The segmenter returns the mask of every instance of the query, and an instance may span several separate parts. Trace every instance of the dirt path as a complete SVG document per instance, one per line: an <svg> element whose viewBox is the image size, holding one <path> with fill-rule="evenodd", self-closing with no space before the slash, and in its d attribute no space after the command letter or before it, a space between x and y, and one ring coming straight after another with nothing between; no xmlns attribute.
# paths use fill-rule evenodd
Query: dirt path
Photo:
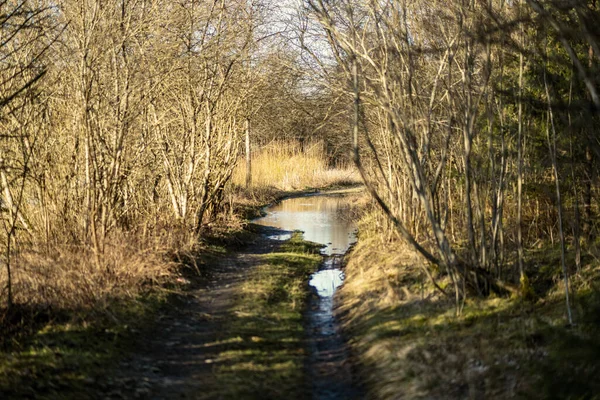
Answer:
<svg viewBox="0 0 600 400"><path fill-rule="evenodd" d="M265 289L255 279L258 271L263 271L266 258L274 257L286 261L270 271L261 282L276 279L282 270L300 271L299 267L292 267L304 253L285 253L290 249L277 252L278 248L286 248L289 244L268 238L291 232L267 226L257 227L257 232L252 243L241 250L225 255L210 268L210 279L196 285L179 304L160 316L152 330L142 335L133 352L105 382L104 397L110 399L200 399L233 398L231 393L238 393L237 398L260 398L278 399L284 396L280 391L294 392L286 395L289 399L311 398L318 400L358 399L363 397L353 384L353 375L346 344L332 313L333 305L333 293L328 297L322 297L315 292L310 296L304 316L298 315L300 326L291 328L278 318L287 319L291 317L284 308L273 316L271 305L249 320L246 311L256 312L255 304L240 296L250 286L255 296ZM307 355L304 364L305 380L301 379L302 371L294 381L301 386L288 386L290 381L283 377L281 382L272 375L243 375L243 369L255 368L276 375L288 370L290 364L302 357L304 351ZM229 385L258 386L259 392L228 391ZM325 262L319 270L334 269L334 264ZM222 368L229 368L229 380L223 380ZM300 286L308 284L308 274L298 281ZM268 323L257 330L256 319ZM240 309L240 301L244 304L251 304L250 309ZM264 342L264 345L245 345L249 342ZM289 353L284 359L277 355L281 351ZM282 295L275 291L270 294L275 299ZM319 246L305 242L319 252ZM284 285L279 290L295 290ZM313 258L313 271L319 261ZM269 385L266 393L259 389ZM279 332L269 335L266 331Z"/></svg>
<svg viewBox="0 0 600 400"><path fill-rule="evenodd" d="M213 379L213 361L222 349L218 343L222 335L223 320L236 317L229 314L237 291L249 272L259 261L259 255L272 252L280 243L257 234L255 241L239 252L225 256L211 270L211 279L206 283L191 291L177 309L162 315L153 330L143 337L133 355L122 362L119 370L105 382L108 389L104 397L111 399L128 398L151 399L182 399L189 398L200 399L205 398L202 389L208 381Z"/></svg>
<svg viewBox="0 0 600 400"><path fill-rule="evenodd" d="M350 362L350 350L333 313L334 307L334 297L320 297L314 288L313 293L309 299L305 325L308 332L308 345L309 349L307 363L308 369L307 374L310 380L310 389L313 400L356 400L364 398L361 391L354 381L355 375ZM336 257L329 257L329 262L325 261L320 270L330 270L336 267Z"/></svg>

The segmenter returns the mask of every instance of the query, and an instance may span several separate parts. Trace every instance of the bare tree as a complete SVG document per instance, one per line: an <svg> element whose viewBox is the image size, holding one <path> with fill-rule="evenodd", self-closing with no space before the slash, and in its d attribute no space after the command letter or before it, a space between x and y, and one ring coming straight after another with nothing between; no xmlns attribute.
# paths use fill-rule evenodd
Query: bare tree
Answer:
<svg viewBox="0 0 600 400"><path fill-rule="evenodd" d="M37 88L47 72L45 54L53 40L49 30L53 28L51 17L51 8L29 1L0 1L0 57L2 64L0 71L0 85L3 94L0 100L0 125L3 133L0 137L0 181L2 197L2 221L5 235L2 240L4 261L7 275L7 305L10 310L13 303L13 284L12 280L14 252L20 232L30 233L31 225L24 209L27 194L26 189L27 181L31 179L30 167L41 132L34 126L39 123L45 106Z"/></svg>

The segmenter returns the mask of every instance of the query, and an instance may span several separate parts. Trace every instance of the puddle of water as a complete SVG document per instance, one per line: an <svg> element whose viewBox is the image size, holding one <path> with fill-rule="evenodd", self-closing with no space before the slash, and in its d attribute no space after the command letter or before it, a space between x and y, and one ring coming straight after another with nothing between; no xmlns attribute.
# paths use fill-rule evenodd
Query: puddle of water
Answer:
<svg viewBox="0 0 600 400"><path fill-rule="evenodd" d="M321 270L311 276L309 283L309 285L315 287L320 297L332 297L338 287L342 285L344 277L344 275L342 271L338 269L332 269L328 270Z"/></svg>
<svg viewBox="0 0 600 400"><path fill-rule="evenodd" d="M314 196L287 199L276 205L267 209L267 215L254 221L254 223L280 229L289 232L271 235L272 239L283 240L288 240L293 230L303 230L305 240L327 245L322 251L323 255L343 254L347 251L350 245L356 241L355 233L356 229L355 225L342 219L339 213L348 200L345 196L337 195L318 195Z"/></svg>
<svg viewBox="0 0 600 400"><path fill-rule="evenodd" d="M347 197L342 195L317 195L313 196L288 199L268 209L265 217L253 221L254 223L274 228L269 237L278 240L288 240L294 230L303 231L306 240L326 245L321 251L325 259L319 270L311 275L309 283L315 290L318 295L313 297L309 303L307 318L307 331L310 337L309 372L311 376L313 399L327 400L340 399L350 399L358 396L352 384L352 379L345 342L341 336L339 328L333 314L335 292L343 284L344 274L338 267L341 257L356 240L356 225L341 218L340 210L348 203Z"/></svg>

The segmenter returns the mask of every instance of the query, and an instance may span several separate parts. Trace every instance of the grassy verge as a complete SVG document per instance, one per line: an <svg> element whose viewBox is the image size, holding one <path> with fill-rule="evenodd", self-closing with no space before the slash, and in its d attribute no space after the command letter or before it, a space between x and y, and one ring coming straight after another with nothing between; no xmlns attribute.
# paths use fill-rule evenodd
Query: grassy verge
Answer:
<svg viewBox="0 0 600 400"><path fill-rule="evenodd" d="M204 398L249 399L306 399L304 372L305 350L303 322L303 313L309 291L307 283L309 275L317 269L322 258L319 254L320 246L303 240L301 234L297 233L275 253L262 255L258 266L253 269L247 281L242 284L235 302L222 329L221 349L215 360L215 376L213 382L206 387L203 394Z"/></svg>
<svg viewBox="0 0 600 400"><path fill-rule="evenodd" d="M80 399L98 397L100 392L110 394L113 386L120 390L121 383L107 380L107 375L135 348L136 344L153 325L157 317L175 307L187 290L202 282L210 273L210 266L227 250L222 244L196 243L192 245L172 246L180 249L168 251L162 248L144 251L145 256L134 263L131 256L111 253L99 265L80 255L68 259L79 264L71 266L70 279L64 278L59 282L51 282L47 286L39 285L41 302L27 306L20 304L0 319L0 398ZM63 264L54 266L61 273L68 270L65 260L60 260ZM112 259L122 257L122 264ZM109 265L102 272L101 266Z"/></svg>
<svg viewBox="0 0 600 400"><path fill-rule="evenodd" d="M24 398L34 398L45 399L49 398L72 399L90 398L104 388L98 386L106 383L105 375L128 350L138 331L151 322L158 311L166 305L168 297L164 292L151 292L138 298L109 305L110 314L90 315L86 318L76 318L72 315L56 316L51 320L39 325L39 329L20 337L18 341L14 338L12 345L0 356L0 397L13 399Z"/></svg>
<svg viewBox="0 0 600 400"><path fill-rule="evenodd" d="M530 254L529 264L531 281L537 294L535 300L508 298L468 299L461 317L455 317L453 303L440 295L424 280L418 265L421 261L401 244L385 241L363 225L362 238L349 258L345 283L341 291L341 308L354 352L360 361L371 399L415 398L478 399L532 398L539 399L599 399L600 387L600 325L599 270L597 262L591 260L581 273L586 279L574 277L573 282L577 326L571 328L566 325L563 287L559 279L551 280L542 265L559 265L556 259L548 261L549 250Z"/></svg>

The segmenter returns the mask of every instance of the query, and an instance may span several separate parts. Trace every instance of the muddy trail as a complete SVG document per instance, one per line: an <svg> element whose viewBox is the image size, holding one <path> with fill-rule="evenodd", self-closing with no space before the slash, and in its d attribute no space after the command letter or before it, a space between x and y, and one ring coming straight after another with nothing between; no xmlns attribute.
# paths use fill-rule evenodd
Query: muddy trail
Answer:
<svg viewBox="0 0 600 400"><path fill-rule="evenodd" d="M309 355L307 362L307 374L310 380L312 398L316 400L355 399L362 398L357 386L353 380L354 373L348 346L336 319L334 315L334 298L335 290L342 284L343 274L339 269L341 260L339 255L327 257L322 266L311 282L320 286L310 286L314 293L310 298L306 318L306 327L308 335ZM315 282L315 278L321 280ZM327 282L324 286L322 282Z"/></svg>
<svg viewBox="0 0 600 400"><path fill-rule="evenodd" d="M233 398L233 395L219 394L206 389L219 382L219 371L223 370L222 355L228 349L227 329L232 320L243 321L244 313L233 311L238 295L255 269L259 268L264 257L277 251L291 236L293 230L302 230L306 240L322 244L324 260L318 271L310 276L310 294L303 317L305 351L303 388L297 393L282 393L271 398L308 398L326 400L362 398L356 384L347 346L334 315L334 293L343 282L343 274L339 264L343 254L355 240L355 227L348 222L339 219L339 209L345 198L339 194L329 194L288 199L267 209L267 217L254 221L253 228L257 233L253 242L242 249L224 256L213 266L208 280L195 286L177 306L159 317L158 323L139 342L132 355L122 361L117 371L103 382L103 398L173 399L177 398L196 399ZM244 376L239 375L240 385L251 384L260 389L261 382L243 382ZM235 398L263 398L239 395Z"/></svg>
<svg viewBox="0 0 600 400"><path fill-rule="evenodd" d="M236 317L230 313L235 294L240 284L245 280L250 269L258 263L258 256L262 254L272 252L280 243L267 237L272 231L266 229L246 249L224 257L211 267L210 279L189 292L176 308L161 316L152 331L147 332L133 355L121 363L120 370L115 374L114 383L117 389L106 393L109 398L167 399L176 398L208 398L203 396L203 387L213 379L213 362L220 351L219 343L222 336L224 321Z"/></svg>

